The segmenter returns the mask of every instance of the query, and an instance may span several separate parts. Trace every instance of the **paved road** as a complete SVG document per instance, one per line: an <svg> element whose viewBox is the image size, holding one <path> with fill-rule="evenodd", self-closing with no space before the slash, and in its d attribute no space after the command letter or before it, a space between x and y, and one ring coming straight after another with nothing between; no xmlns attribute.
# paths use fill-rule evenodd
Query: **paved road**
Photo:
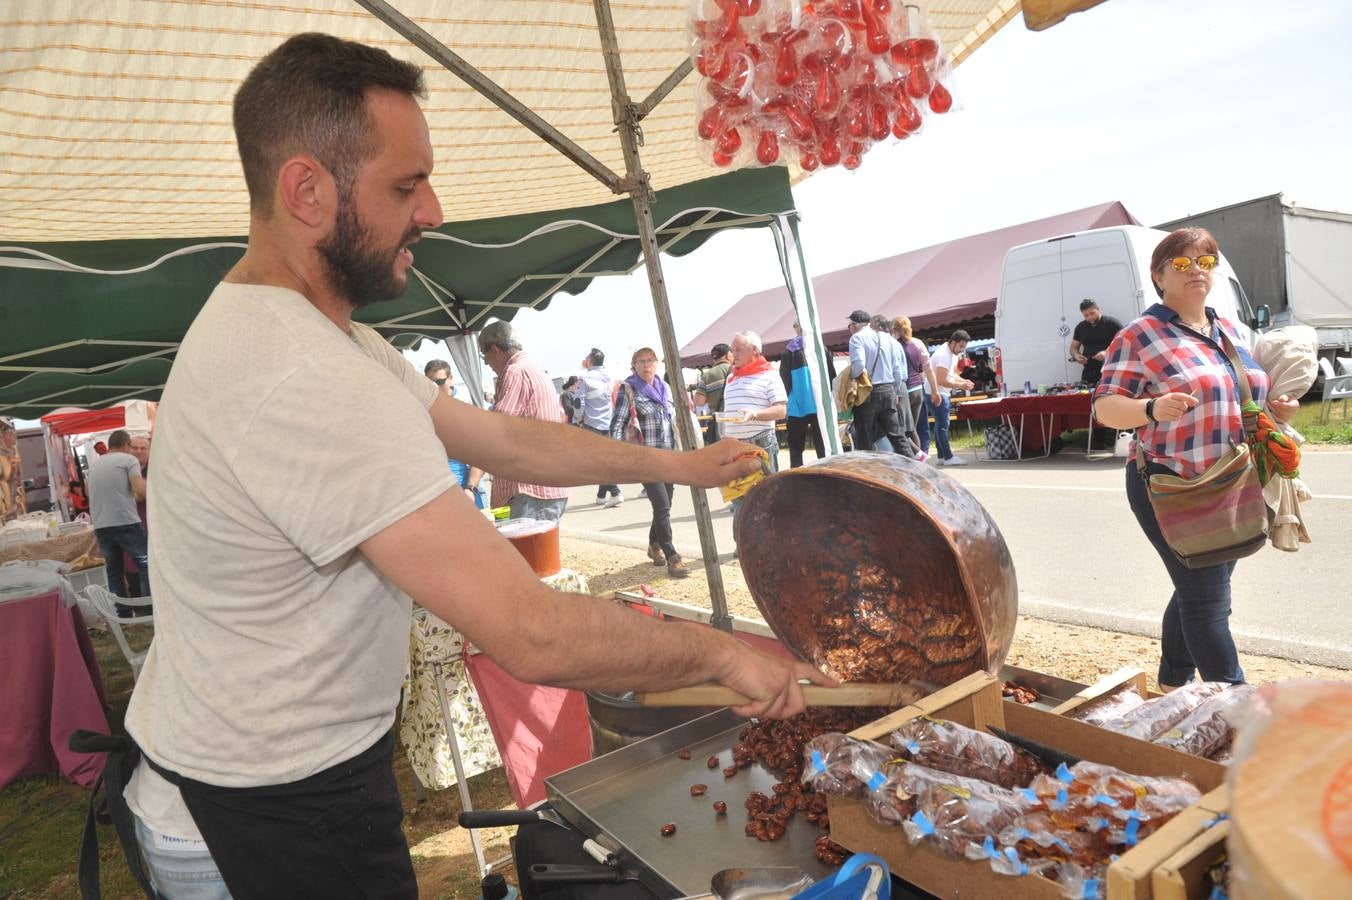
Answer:
<svg viewBox="0 0 1352 900"><path fill-rule="evenodd" d="M1067 450L1054 457L1020 463L979 463L948 470L987 507L1008 542L1018 573L1021 611L1039 618L1157 636L1159 618L1172 590L1162 565L1136 524L1125 501L1123 463L1119 460L1090 461ZM1352 450L1313 450L1307 452L1301 469L1306 481L1319 498L1303 507L1314 542L1291 554L1268 548L1238 564L1234 584L1232 627L1242 650L1352 669ZM645 549L651 508L638 494L638 486L624 486L626 502L616 509L594 507L594 489L580 488L573 493L563 532ZM679 487L673 517L676 546L693 566L701 556L689 490ZM725 560L732 550L730 516L716 491L710 491L718 546Z"/></svg>

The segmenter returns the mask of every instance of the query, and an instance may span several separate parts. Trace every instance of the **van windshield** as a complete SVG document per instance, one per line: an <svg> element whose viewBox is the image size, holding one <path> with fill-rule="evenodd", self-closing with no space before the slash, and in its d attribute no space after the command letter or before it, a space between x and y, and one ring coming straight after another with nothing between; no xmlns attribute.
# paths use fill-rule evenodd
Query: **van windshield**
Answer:
<svg viewBox="0 0 1352 900"><path fill-rule="evenodd" d="M1245 293L1237 280L1232 277L1227 279L1235 298L1235 307L1241 321L1246 324L1254 321L1254 312Z"/></svg>

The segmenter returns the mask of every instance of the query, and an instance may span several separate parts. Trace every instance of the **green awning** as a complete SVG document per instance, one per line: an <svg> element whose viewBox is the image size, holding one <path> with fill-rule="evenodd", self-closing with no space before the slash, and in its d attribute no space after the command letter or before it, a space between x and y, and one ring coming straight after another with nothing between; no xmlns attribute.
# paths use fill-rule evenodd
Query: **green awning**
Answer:
<svg viewBox="0 0 1352 900"><path fill-rule="evenodd" d="M62 406L95 405L128 398L157 399L179 340L217 283L244 251L244 238L108 241L0 246L0 414L32 418ZM490 318L510 319L520 308L544 308L556 293L578 294L598 275L627 273L642 264L632 204L626 199L602 205L450 224L426 234L416 249L415 274L403 299L365 308L356 316L399 345L410 345L425 337L437 339L481 328ZM721 228L762 226L794 209L786 169L746 169L659 191L654 212L663 252L679 256L693 251Z"/></svg>

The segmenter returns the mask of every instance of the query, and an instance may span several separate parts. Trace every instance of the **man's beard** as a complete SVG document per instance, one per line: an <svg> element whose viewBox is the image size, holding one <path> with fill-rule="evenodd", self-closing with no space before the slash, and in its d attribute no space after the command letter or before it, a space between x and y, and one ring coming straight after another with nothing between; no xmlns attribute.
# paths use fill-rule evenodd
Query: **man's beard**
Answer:
<svg viewBox="0 0 1352 900"><path fill-rule="evenodd" d="M376 247L372 232L359 221L354 204L346 197L341 197L333 232L316 246L324 265L326 276L332 290L356 308L401 297L407 289L407 281L401 284L395 274L395 262L401 248L417 240L421 232L415 228L391 251Z"/></svg>

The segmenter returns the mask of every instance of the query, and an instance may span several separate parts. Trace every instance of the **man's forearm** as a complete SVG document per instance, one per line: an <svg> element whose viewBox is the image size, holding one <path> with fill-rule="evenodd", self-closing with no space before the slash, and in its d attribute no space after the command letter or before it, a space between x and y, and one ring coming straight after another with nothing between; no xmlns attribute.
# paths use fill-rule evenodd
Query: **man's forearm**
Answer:
<svg viewBox="0 0 1352 900"><path fill-rule="evenodd" d="M674 451L657 450L610 439L583 428L480 410L439 397L431 411L434 427L449 456L467 463L471 468L471 487L484 471L522 483L556 486L572 486L596 483L684 482L679 476L677 455Z"/></svg>
<svg viewBox="0 0 1352 900"><path fill-rule="evenodd" d="M503 662L515 677L527 682L614 692L669 689L723 678L734 650L731 637L705 626L675 622L663 622L591 596L543 591L511 645L531 649L513 659L509 648L482 648Z"/></svg>

